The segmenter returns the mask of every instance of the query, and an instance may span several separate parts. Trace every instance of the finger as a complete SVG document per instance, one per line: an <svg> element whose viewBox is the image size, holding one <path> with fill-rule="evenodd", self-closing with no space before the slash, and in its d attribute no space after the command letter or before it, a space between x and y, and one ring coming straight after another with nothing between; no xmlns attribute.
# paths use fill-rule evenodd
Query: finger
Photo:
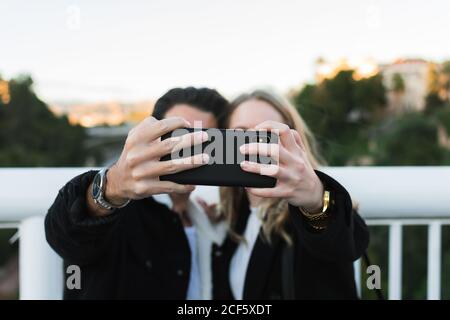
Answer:
<svg viewBox="0 0 450 320"><path fill-rule="evenodd" d="M149 161L140 163L132 172L133 179L138 180L143 180L151 178L155 178L164 175L173 174L182 171L198 167L208 163L209 161L209 156L205 154L200 154L191 157L173 160L154 162L156 161Z"/></svg>
<svg viewBox="0 0 450 320"><path fill-rule="evenodd" d="M248 143L250 144L245 144L240 147L240 151L242 154L255 155L265 156L270 157L277 161L280 157L280 149L278 144L272 143Z"/></svg>
<svg viewBox="0 0 450 320"><path fill-rule="evenodd" d="M295 140L291 132L291 129L285 124L273 121L266 121L262 123L255 127L256 130L269 130L274 133L279 135L281 143L289 150L293 150L294 149L296 145Z"/></svg>
<svg viewBox="0 0 450 320"><path fill-rule="evenodd" d="M200 197L197 197L196 199L198 204L202 207L206 214L210 217L214 217L216 214L216 209L217 205L216 204L212 204L210 205Z"/></svg>
<svg viewBox="0 0 450 320"><path fill-rule="evenodd" d="M163 135L172 131L176 129L181 128L189 127L191 124L184 119L179 117L173 117L157 121L155 118L148 118L139 124L133 131L133 135L131 139L134 144L138 143L151 142L159 138Z"/></svg>
<svg viewBox="0 0 450 320"><path fill-rule="evenodd" d="M291 129L291 133L293 134L295 141L300 148L304 151L306 150L305 145L298 131L293 129Z"/></svg>
<svg viewBox="0 0 450 320"><path fill-rule="evenodd" d="M202 143L208 139L207 133L202 131L199 131L191 133L182 136L170 138L163 140L155 141L149 145L145 144L137 145L128 151L127 160L131 167L135 167L144 162L160 158L163 156L175 153L184 148L189 147L192 145L197 145ZM173 156L178 156L178 153Z"/></svg>
<svg viewBox="0 0 450 320"><path fill-rule="evenodd" d="M218 216L217 205L215 204L213 204L206 207L205 212L208 217L214 221L217 221Z"/></svg>
<svg viewBox="0 0 450 320"><path fill-rule="evenodd" d="M174 193L183 194L191 192L195 189L195 187L191 185L183 185L168 181L158 181L156 185L157 188L160 189L160 193Z"/></svg>
<svg viewBox="0 0 450 320"><path fill-rule="evenodd" d="M279 177L281 171L281 167L277 165L273 164L262 164L254 162L247 161L243 161L240 165L243 171L254 173L261 175L273 177Z"/></svg>
<svg viewBox="0 0 450 320"><path fill-rule="evenodd" d="M178 172L187 170L202 166L203 165L208 164L209 160L209 156L206 154L200 154L189 157L183 158L166 161L161 161L156 164L155 169L158 176L177 173Z"/></svg>
<svg viewBox="0 0 450 320"><path fill-rule="evenodd" d="M268 144L264 143L250 143L241 146L240 150L242 154L247 154L251 156L259 155L260 156L270 157L267 163L263 164L281 164L281 163L285 164L289 163L293 160L293 156L281 145L272 143ZM250 159L250 161L254 162L254 159ZM260 164L263 159L260 159Z"/></svg>
<svg viewBox="0 0 450 320"><path fill-rule="evenodd" d="M154 156L159 158L160 157L169 154L173 154L178 152L183 149L188 148L192 146L198 145L208 140L208 135L206 131L197 131L193 132L180 136L176 137L168 138L164 140L155 142L154 145Z"/></svg>
<svg viewBox="0 0 450 320"><path fill-rule="evenodd" d="M197 196L196 200L199 205L206 211L207 211L208 207L208 205L202 198L198 197Z"/></svg>
<svg viewBox="0 0 450 320"><path fill-rule="evenodd" d="M250 193L255 196L266 198L283 198L285 195L284 191L279 188L275 187L276 188L246 188L246 190Z"/></svg>

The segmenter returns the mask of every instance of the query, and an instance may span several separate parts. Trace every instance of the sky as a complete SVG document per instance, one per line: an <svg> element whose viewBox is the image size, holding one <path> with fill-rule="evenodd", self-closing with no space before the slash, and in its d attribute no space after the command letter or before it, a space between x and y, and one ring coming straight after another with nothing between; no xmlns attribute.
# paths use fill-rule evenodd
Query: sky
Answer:
<svg viewBox="0 0 450 320"><path fill-rule="evenodd" d="M193 85L214 87L229 97L254 87L271 87L286 92L314 79L314 64L319 56L332 61L344 58L358 59L371 58L382 63L405 57L418 57L438 61L450 58L450 1L440 0L355 0L327 1L323 0L305 1L283 0L153 0L149 1L63 0L0 0L0 75L9 78L24 73L31 74L35 82L35 88L41 98L49 102L118 100L127 101L153 100L172 87Z"/></svg>

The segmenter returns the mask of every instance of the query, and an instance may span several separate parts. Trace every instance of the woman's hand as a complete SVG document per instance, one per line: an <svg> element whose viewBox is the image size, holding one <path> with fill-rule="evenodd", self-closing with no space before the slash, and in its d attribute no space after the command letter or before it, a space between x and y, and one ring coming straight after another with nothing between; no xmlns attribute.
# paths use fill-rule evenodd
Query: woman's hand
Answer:
<svg viewBox="0 0 450 320"><path fill-rule="evenodd" d="M204 200L200 197L196 198L198 204L200 205L209 219L211 223L216 223L220 222L223 218L219 213L218 211L218 207L216 203L210 204L209 204Z"/></svg>
<svg viewBox="0 0 450 320"><path fill-rule="evenodd" d="M245 171L273 177L277 179L277 185L273 188L247 188L248 192L256 196L270 198L285 198L291 205L304 208L310 212L316 212L321 210L323 205L323 195L324 189L322 183L316 174L308 159L304 144L298 132L290 129L287 125L272 121L266 121L254 128L257 130L269 130L279 135L279 144L251 143L241 146L240 151L244 154L252 155L269 156L277 162L277 164L262 164L253 162L245 161L241 163L241 168Z"/></svg>

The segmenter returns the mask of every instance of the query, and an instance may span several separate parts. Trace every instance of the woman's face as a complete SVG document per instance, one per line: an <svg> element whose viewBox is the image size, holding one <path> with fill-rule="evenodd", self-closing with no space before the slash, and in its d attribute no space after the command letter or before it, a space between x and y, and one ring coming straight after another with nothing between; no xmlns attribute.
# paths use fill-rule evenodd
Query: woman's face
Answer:
<svg viewBox="0 0 450 320"><path fill-rule="evenodd" d="M255 99L251 99L242 103L235 109L231 115L230 119L229 124L230 129L251 129L265 121L269 120L284 123L283 119L280 113L272 106L267 102Z"/></svg>
<svg viewBox="0 0 450 320"><path fill-rule="evenodd" d="M280 113L272 106L266 102L257 99L253 99L242 103L237 107L231 115L230 119L229 124L230 129L251 129L264 122L268 120L279 122L283 122L283 119ZM247 193L250 204L253 207L257 207L261 202L264 199L251 194Z"/></svg>

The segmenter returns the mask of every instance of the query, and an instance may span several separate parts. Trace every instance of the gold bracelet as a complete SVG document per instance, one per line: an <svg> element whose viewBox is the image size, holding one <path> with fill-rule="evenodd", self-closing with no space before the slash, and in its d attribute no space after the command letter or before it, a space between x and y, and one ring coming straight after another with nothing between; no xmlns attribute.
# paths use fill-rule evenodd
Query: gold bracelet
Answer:
<svg viewBox="0 0 450 320"><path fill-rule="evenodd" d="M326 227L324 226L315 226L310 224L311 227L316 230L321 231L326 229Z"/></svg>
<svg viewBox="0 0 450 320"><path fill-rule="evenodd" d="M323 206L321 211L317 213L312 214L302 207L300 207L300 210L303 215L310 220L320 220L328 217L329 216L325 213L329 207L330 203L330 192L326 190L325 189L323 196Z"/></svg>

